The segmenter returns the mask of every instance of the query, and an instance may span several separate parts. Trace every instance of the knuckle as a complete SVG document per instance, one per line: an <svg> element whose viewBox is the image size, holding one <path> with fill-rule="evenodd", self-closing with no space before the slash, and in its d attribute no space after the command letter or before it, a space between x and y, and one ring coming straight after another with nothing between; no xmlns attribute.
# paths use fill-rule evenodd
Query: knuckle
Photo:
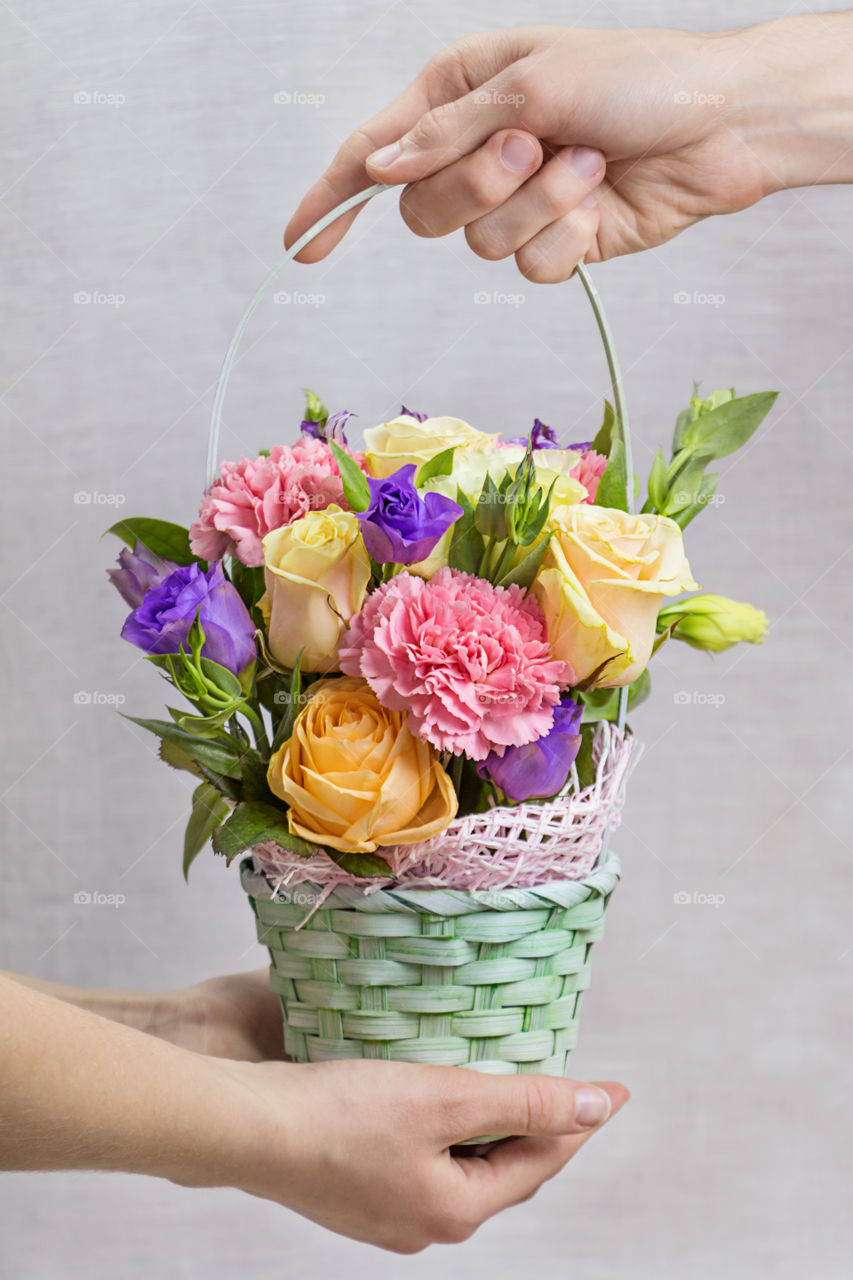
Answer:
<svg viewBox="0 0 853 1280"><path fill-rule="evenodd" d="M479 157L466 166L459 167L466 169L462 180L463 194L467 204L484 210L493 208L500 199L499 180L492 167L482 163Z"/></svg>
<svg viewBox="0 0 853 1280"><path fill-rule="evenodd" d="M553 1101L553 1092L546 1077L539 1078L531 1075L527 1080L522 1099L522 1104L524 1111L523 1118L528 1127L527 1132L536 1133L546 1128L553 1117L554 1110ZM536 277L528 276L529 280Z"/></svg>
<svg viewBox="0 0 853 1280"><path fill-rule="evenodd" d="M487 260L499 260L509 256L512 250L504 237L496 227L492 226L486 221L478 220L466 226L465 231L465 237L469 246L476 255Z"/></svg>
<svg viewBox="0 0 853 1280"><path fill-rule="evenodd" d="M550 258L546 251L536 246L528 244L516 252L516 261L521 274L532 283L553 283L563 278L559 273L556 264ZM541 1104L532 1100L526 1104L531 1112Z"/></svg>
<svg viewBox="0 0 853 1280"><path fill-rule="evenodd" d="M442 147L444 137L451 132L458 117L458 109L455 102L449 102L432 109L420 118L413 127L408 136L409 142L418 150L431 150ZM453 149L445 145L443 149L449 151Z"/></svg>
<svg viewBox="0 0 853 1280"><path fill-rule="evenodd" d="M402 219L410 231L423 238L433 238L440 234L434 227L431 218L428 203L418 196L417 185L413 187L406 189L401 197L399 206Z"/></svg>
<svg viewBox="0 0 853 1280"><path fill-rule="evenodd" d="M583 192L578 190L578 178L569 169L567 165L557 162L551 162L542 169L539 185L539 202L545 215L554 219L564 215L574 208Z"/></svg>

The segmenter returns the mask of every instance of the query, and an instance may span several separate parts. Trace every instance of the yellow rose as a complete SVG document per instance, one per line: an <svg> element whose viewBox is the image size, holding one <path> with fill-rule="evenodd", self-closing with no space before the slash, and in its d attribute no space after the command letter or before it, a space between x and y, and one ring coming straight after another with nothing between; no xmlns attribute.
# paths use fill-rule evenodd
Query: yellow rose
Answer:
<svg viewBox="0 0 853 1280"><path fill-rule="evenodd" d="M364 431L367 467L371 475L377 478L386 478L402 466L412 463L418 466L442 451L455 446L459 451L474 446L482 447L496 441L497 437L477 430L462 420L450 417L429 417L422 423L415 418L404 414L390 421Z"/></svg>
<svg viewBox="0 0 853 1280"><path fill-rule="evenodd" d="M322 511L311 512L287 526L272 531L263 539L266 592L259 603L267 626L270 654L285 667L292 667L303 647L302 669L309 672L337 670L337 645L351 617L361 608L370 576L370 564L355 515L333 504Z"/></svg>
<svg viewBox="0 0 853 1280"><path fill-rule="evenodd" d="M308 702L295 720L292 737L271 757L267 777L272 792L289 805L288 822L292 834L344 851L371 852L379 846L418 843L444 830L457 812L458 802L451 780L439 762L435 749L413 735L407 727L405 714L382 707L369 685L359 677L322 680L311 687Z"/></svg>
<svg viewBox="0 0 853 1280"><path fill-rule="evenodd" d="M600 687L624 686L637 678L648 663L654 640L658 611L665 597L696 589L683 548L681 528L671 519L653 514L631 515L617 510L587 504L555 507L549 516L551 539L533 588L545 615L549 641L555 656L570 662L580 683L604 667L594 684Z"/></svg>

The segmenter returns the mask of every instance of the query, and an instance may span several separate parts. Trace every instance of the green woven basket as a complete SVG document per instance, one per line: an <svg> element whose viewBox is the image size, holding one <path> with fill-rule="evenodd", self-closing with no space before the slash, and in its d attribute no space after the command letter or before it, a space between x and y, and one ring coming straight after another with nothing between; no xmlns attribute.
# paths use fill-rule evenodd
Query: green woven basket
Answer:
<svg viewBox="0 0 853 1280"><path fill-rule="evenodd" d="M605 908L621 872L613 854L585 879L555 881L531 888L498 891L380 890L366 897L359 889L338 887L310 914L320 890L308 883L274 898L268 879L253 872L251 858L244 861L240 875L256 916L258 940L269 949L271 986L282 1002L285 1053L298 1062L367 1058L462 1066L494 1074L535 1073L563 1076L568 1055L577 1043L581 995L589 985L591 945L602 936Z"/></svg>
<svg viewBox="0 0 853 1280"><path fill-rule="evenodd" d="M285 1053L298 1062L367 1058L462 1066L494 1074L535 1073L563 1076L568 1055L577 1042L581 995L589 984L591 946L602 934L605 908L621 872L604 834L599 866L583 879L554 881L533 887L488 891L382 889L365 895L360 888L339 885L316 907L321 890L308 882L282 894L253 869L251 857L242 864L241 878L257 918L258 938L269 949L271 986L282 1002ZM312 226L290 249L257 290L243 315L226 354L214 402L208 448L207 482L216 478L223 402L240 342L257 307L285 266L320 232L347 211L392 188L378 184L346 200ZM627 475L632 476L631 443L620 374L610 331L595 289L582 263L577 270L601 334L611 379L615 417L622 430ZM620 689L618 727L624 729L628 690ZM633 493L627 492L627 508L633 510Z"/></svg>

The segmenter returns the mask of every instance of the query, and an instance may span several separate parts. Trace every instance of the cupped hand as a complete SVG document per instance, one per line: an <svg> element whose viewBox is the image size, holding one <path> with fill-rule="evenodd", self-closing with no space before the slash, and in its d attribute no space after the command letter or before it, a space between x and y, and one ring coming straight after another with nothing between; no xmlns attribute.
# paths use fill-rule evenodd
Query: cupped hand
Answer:
<svg viewBox="0 0 853 1280"><path fill-rule="evenodd" d="M659 245L702 217L745 208L771 189L773 176L741 135L743 108L738 66L749 50L749 31L709 36L673 30L592 30L553 26L534 26L469 35L439 52L398 97L349 137L294 213L284 235L288 246L336 204L375 181L404 185L399 206L406 224L419 236L440 237L462 227L473 252L488 260L515 256L520 271L532 281L555 282L569 278L579 260L596 261ZM298 255L301 262L314 262L326 256L345 233L357 211L338 220Z"/></svg>
<svg viewBox="0 0 853 1280"><path fill-rule="evenodd" d="M197 1053L223 1058L255 1062L284 1059L281 1000L270 990L268 969L261 970L212 978L182 989L151 997L150 1010L144 1022L136 1022L138 1027L164 1040Z"/></svg>
<svg viewBox="0 0 853 1280"><path fill-rule="evenodd" d="M533 1195L544 1181L554 1176L628 1099L628 1090L618 1083L585 1084L537 1075L488 1076L457 1067L439 1067L380 1061L351 1060L304 1065L212 1062L228 1085L221 1098L240 1119L241 1141L237 1167L229 1166L230 1152L223 1150L224 1180L250 1193L280 1203L336 1232L401 1253L414 1253L432 1243L464 1241L490 1216ZM486 1154L457 1158L450 1149L467 1138L498 1133L521 1135L491 1147Z"/></svg>

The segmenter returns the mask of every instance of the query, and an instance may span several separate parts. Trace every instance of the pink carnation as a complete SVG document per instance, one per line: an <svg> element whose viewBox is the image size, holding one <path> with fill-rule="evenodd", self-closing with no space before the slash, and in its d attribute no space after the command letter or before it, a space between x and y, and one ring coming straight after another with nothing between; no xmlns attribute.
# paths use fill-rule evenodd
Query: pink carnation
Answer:
<svg viewBox="0 0 853 1280"><path fill-rule="evenodd" d="M439 748L480 760L494 750L502 755L505 747L527 745L550 730L561 686L572 682L574 673L568 663L552 659L539 604L519 587L498 588L477 577L445 567L428 581L403 572L373 592L351 621L338 652L342 671L365 678L385 707L408 711L408 725L412 732Z"/></svg>
<svg viewBox="0 0 853 1280"><path fill-rule="evenodd" d="M339 470L329 445L318 439L303 435L294 446L273 446L269 455L220 464L220 479L215 480L202 500L198 518L190 527L191 548L196 555L211 561L228 554L235 556L246 565L258 566L264 563L262 540L272 530L291 523L310 511L324 509L334 502L345 506Z"/></svg>
<svg viewBox="0 0 853 1280"><path fill-rule="evenodd" d="M589 504L594 504L599 483L608 462L607 457L598 453L592 449L587 449L581 454L579 462L572 470L570 475L586 487L588 496L582 502Z"/></svg>

